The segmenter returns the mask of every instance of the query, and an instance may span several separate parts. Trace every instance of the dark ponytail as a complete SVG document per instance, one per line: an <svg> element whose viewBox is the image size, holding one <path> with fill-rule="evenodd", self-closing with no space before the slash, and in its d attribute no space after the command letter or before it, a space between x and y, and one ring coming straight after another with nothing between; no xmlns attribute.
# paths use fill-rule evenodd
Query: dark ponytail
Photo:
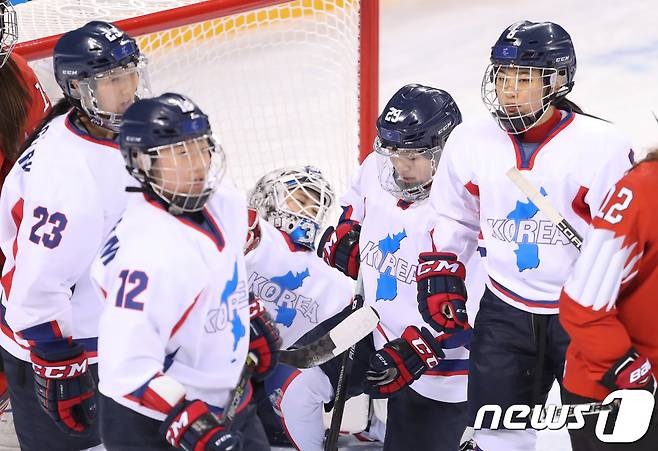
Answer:
<svg viewBox="0 0 658 451"><path fill-rule="evenodd" d="M46 115L35 129L27 139L21 147L19 155L23 153L26 149L30 147L38 135L47 124L55 118L62 115L67 113L73 106L67 97L63 97L54 105L50 112Z"/></svg>
<svg viewBox="0 0 658 451"><path fill-rule="evenodd" d="M0 108L0 148L4 153L4 157L13 163L18 157L20 145L23 139L22 135L25 127L29 109L30 109L32 100L29 91L25 85L19 67L11 56L0 69L0 98L2 102L2 108Z"/></svg>
<svg viewBox="0 0 658 451"><path fill-rule="evenodd" d="M586 116L606 122L610 122L610 121L588 113L585 113L577 104L570 100L565 97L562 97L553 105L558 109L572 112Z"/></svg>

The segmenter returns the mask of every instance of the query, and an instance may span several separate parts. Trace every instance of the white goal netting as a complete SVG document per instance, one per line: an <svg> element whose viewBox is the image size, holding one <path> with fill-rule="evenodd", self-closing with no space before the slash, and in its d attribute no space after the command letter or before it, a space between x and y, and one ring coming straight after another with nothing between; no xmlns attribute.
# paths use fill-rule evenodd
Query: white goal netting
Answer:
<svg viewBox="0 0 658 451"><path fill-rule="evenodd" d="M228 1L213 2L234 4L243 9L245 4L275 4L228 15L223 15L196 23L164 29L138 37L139 46L149 59L149 72L154 94L170 91L189 95L210 117L214 132L226 151L231 175L239 187L247 189L265 172L278 167L296 164L312 164L320 167L339 193L347 186L350 173L357 164L359 145L360 76L359 71L359 0L301 0L284 2ZM52 36L82 25L90 20L116 21L187 5L191 9L205 2L192 0L36 0L17 6L21 42ZM52 100L61 95L52 75L51 58L43 58L32 63Z"/></svg>

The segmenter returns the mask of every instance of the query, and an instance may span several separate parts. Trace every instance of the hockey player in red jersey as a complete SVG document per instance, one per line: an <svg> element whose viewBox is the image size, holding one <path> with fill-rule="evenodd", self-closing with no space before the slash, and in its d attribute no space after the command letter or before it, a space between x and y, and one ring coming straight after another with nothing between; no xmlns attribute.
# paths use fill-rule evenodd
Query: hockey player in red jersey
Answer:
<svg viewBox="0 0 658 451"><path fill-rule="evenodd" d="M0 99L2 99L2 114L0 114L0 189L5 178L17 158L20 147L25 139L39 124L51 109L51 104L35 74L23 58L12 51L17 39L17 25L16 14L11 4L6 1L0 0L0 15L2 19L0 23ZM5 411L9 402L9 396L1 358L0 360L0 414ZM5 260L4 256L0 251L0 269L3 265Z"/></svg>
<svg viewBox="0 0 658 451"><path fill-rule="evenodd" d="M586 403L603 400L610 392L621 389L634 389L647 390L655 396L658 371L658 329L656 323L658 280L658 230L655 226L658 199L655 194L658 189L658 148L642 162L629 171L610 191L599 212L594 218L582 251L560 297L560 320L571 339L566 356L563 402L570 404ZM588 416L585 429L570 431L573 448L579 451L610 450L614 449L655 450L658 442L658 419L654 408L653 420L643 438L632 444L616 445L603 443L593 434L597 416Z"/></svg>

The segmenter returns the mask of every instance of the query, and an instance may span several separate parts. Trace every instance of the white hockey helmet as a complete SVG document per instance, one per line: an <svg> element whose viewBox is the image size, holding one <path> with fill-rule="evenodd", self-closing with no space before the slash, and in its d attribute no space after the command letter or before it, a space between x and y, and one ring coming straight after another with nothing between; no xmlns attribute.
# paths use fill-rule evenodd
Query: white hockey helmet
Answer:
<svg viewBox="0 0 658 451"><path fill-rule="evenodd" d="M11 53L13 48L18 41L18 24L17 15L10 1L0 0L0 67L2 67Z"/></svg>
<svg viewBox="0 0 658 451"><path fill-rule="evenodd" d="M330 185L318 168L311 166L299 166L277 169L267 173L258 181L249 196L249 204L257 213L275 227L288 235L293 243L314 250L317 233L322 227L328 212L334 201L334 194Z"/></svg>

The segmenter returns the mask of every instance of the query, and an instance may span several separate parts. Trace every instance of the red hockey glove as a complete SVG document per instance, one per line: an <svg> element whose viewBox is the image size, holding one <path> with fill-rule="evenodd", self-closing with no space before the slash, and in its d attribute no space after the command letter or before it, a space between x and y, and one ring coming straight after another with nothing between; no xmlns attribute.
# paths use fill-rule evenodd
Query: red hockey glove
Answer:
<svg viewBox="0 0 658 451"><path fill-rule="evenodd" d="M641 389L650 391L655 397L657 384L653 373L651 364L647 358L639 355L635 349L632 348L606 372L600 382L604 386L612 391L623 389Z"/></svg>
<svg viewBox="0 0 658 451"><path fill-rule="evenodd" d="M160 433L164 435L168 443L175 448L190 451L237 451L242 449L240 433L232 433L223 427L216 416L209 410L207 404L200 400L193 401L183 401L173 408L160 427Z"/></svg>
<svg viewBox="0 0 658 451"><path fill-rule="evenodd" d="M352 221L345 221L338 224L336 229L330 226L325 231L320 240L317 252L318 256L324 259L327 264L338 269L346 275L354 279L357 278L360 263L359 244L359 239L361 227L359 223Z"/></svg>
<svg viewBox="0 0 658 451"><path fill-rule="evenodd" d="M419 310L425 322L431 325L438 332L454 333L469 328L466 306L467 294L465 284L465 266L457 260L456 255L451 253L428 252L420 254L416 278L418 293L417 297Z"/></svg>
<svg viewBox="0 0 658 451"><path fill-rule="evenodd" d="M34 382L37 400L46 413L54 420L59 429L69 434L76 435L86 435L96 419L96 402L95 398L96 388L94 380L88 370L88 362L86 354L81 346L75 343L69 350L46 354L41 350L33 348L31 355L34 372Z"/></svg>
<svg viewBox="0 0 658 451"><path fill-rule="evenodd" d="M445 356L439 344L425 326L419 330L416 326L408 326L404 331L401 338L396 339L388 343L381 349L373 354L370 359L369 368L366 373L366 378L363 390L373 398L384 398L392 396L419 378L427 370L436 366L441 358Z"/></svg>
<svg viewBox="0 0 658 451"><path fill-rule="evenodd" d="M250 305L250 338L249 351L256 355L258 363L254 370L255 377L261 380L266 378L274 369L278 361L278 355L282 342L277 326L265 308L261 300L251 294Z"/></svg>

